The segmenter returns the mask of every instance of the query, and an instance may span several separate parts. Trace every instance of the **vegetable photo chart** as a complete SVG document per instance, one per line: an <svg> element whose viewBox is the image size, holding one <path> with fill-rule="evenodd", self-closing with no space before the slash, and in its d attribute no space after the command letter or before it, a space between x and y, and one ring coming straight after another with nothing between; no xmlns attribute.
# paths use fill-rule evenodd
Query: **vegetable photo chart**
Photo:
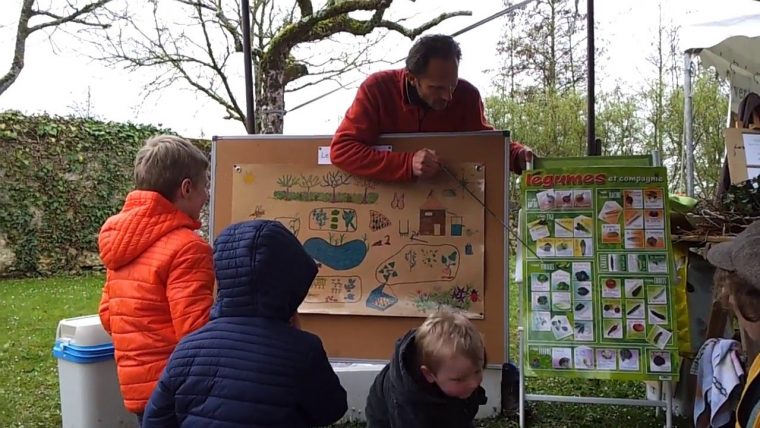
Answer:
<svg viewBox="0 0 760 428"><path fill-rule="evenodd" d="M235 166L232 189L232 220L261 219L276 219L291 230L318 264L319 271L299 312L308 313L421 317L440 309L456 310L471 318L482 319L484 315L484 208L463 189L463 185L484 201L485 166L474 163L461 163L448 166L458 181L445 174L432 181L403 184L385 184L353 176L330 165L310 166L283 164L248 164Z"/></svg>
<svg viewBox="0 0 760 428"><path fill-rule="evenodd" d="M667 170L659 167L596 167L538 170L527 173L522 186L525 219L521 236L529 248L523 248L525 280L523 295L523 324L525 329L524 366L526 375L578 377L629 380L654 380L678 377L677 344L671 270L671 249L667 204Z"/></svg>

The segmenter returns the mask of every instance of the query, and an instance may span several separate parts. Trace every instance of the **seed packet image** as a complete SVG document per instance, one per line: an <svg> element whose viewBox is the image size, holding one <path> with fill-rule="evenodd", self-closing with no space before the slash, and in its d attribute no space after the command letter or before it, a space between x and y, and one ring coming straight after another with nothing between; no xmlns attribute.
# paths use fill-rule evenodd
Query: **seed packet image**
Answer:
<svg viewBox="0 0 760 428"><path fill-rule="evenodd" d="M552 288L553 291L569 291L570 289L571 276L569 272L562 270L557 270L551 274L551 278Z"/></svg>
<svg viewBox="0 0 760 428"><path fill-rule="evenodd" d="M615 349L596 349L596 355L597 369L602 370L617 370L617 361L618 351Z"/></svg>
<svg viewBox="0 0 760 428"><path fill-rule="evenodd" d="M612 320L608 319L603 321L603 337L609 339L623 339L623 329L622 320Z"/></svg>
<svg viewBox="0 0 760 428"><path fill-rule="evenodd" d="M570 311L572 307L571 302L571 292L552 292L552 312L566 312Z"/></svg>
<svg viewBox="0 0 760 428"><path fill-rule="evenodd" d="M647 210L645 217L645 228L649 230L650 229L664 229L665 225L664 216L664 210Z"/></svg>
<svg viewBox="0 0 760 428"><path fill-rule="evenodd" d="M576 317L576 321L574 323L574 339L577 341L594 341L594 336L593 332L594 330L594 326L592 321L578 321Z"/></svg>
<svg viewBox="0 0 760 428"><path fill-rule="evenodd" d="M573 190L555 190L555 207L559 209L564 209L573 208L574 204L573 195Z"/></svg>
<svg viewBox="0 0 760 428"><path fill-rule="evenodd" d="M657 325L656 325L651 328L647 337L647 341L660 349L664 349L668 344L672 336L671 332Z"/></svg>
<svg viewBox="0 0 760 428"><path fill-rule="evenodd" d="M532 291L549 291L550 287L549 274L541 272L543 273L531 273L531 287Z"/></svg>
<svg viewBox="0 0 760 428"><path fill-rule="evenodd" d="M637 349L629 348L627 349L622 349L619 351L620 365L620 370L629 371L640 371L640 351Z"/></svg>
<svg viewBox="0 0 760 428"><path fill-rule="evenodd" d="M667 256L664 254L652 254L648 256L648 273L668 273Z"/></svg>
<svg viewBox="0 0 760 428"><path fill-rule="evenodd" d="M555 207L555 200L554 189L544 191L540 192L536 195L537 197L539 209L544 211L553 210Z"/></svg>
<svg viewBox="0 0 760 428"><path fill-rule="evenodd" d="M621 298L621 283L620 279L614 278L605 278L603 277L599 279L602 286L602 297L609 298Z"/></svg>
<svg viewBox="0 0 760 428"><path fill-rule="evenodd" d="M550 296L550 292L532 292L531 295L531 306L534 311L548 311L551 307Z"/></svg>
<svg viewBox="0 0 760 428"><path fill-rule="evenodd" d="M651 324L664 325L668 324L667 310L667 306L660 306L650 305L647 310L648 314L648 322Z"/></svg>
<svg viewBox="0 0 760 428"><path fill-rule="evenodd" d="M671 357L671 353L667 351L653 351L648 351L649 355L649 368L651 372L671 372L672 368Z"/></svg>
<svg viewBox="0 0 760 428"><path fill-rule="evenodd" d="M625 230L625 236L624 247L627 249L644 249L644 230Z"/></svg>
<svg viewBox="0 0 760 428"><path fill-rule="evenodd" d="M546 257L555 257L555 243L553 238L545 238L537 240L536 245L536 252L537 256L541 258Z"/></svg>
<svg viewBox="0 0 760 428"><path fill-rule="evenodd" d="M591 208L593 200L592 199L592 192L589 190L576 190L572 193L574 193L574 206L577 208Z"/></svg>
<svg viewBox="0 0 760 428"><path fill-rule="evenodd" d="M592 348L585 346L579 346L574 349L574 360L576 369L586 370L594 368L594 352Z"/></svg>
<svg viewBox="0 0 760 428"><path fill-rule="evenodd" d="M555 237L562 238L573 238L575 234L574 229L574 222L573 218L569 217L555 218L555 228L554 226L555 233Z"/></svg>
<svg viewBox="0 0 760 428"><path fill-rule="evenodd" d="M621 229L619 224L602 224L602 243L607 244L621 244Z"/></svg>
<svg viewBox="0 0 760 428"><path fill-rule="evenodd" d="M580 282L591 281L591 263L587 262L577 262L572 264L573 280Z"/></svg>
<svg viewBox="0 0 760 428"><path fill-rule="evenodd" d="M554 335L556 340L560 340L572 335L573 335L573 330L567 317L563 315L557 316L555 315L551 320L552 331Z"/></svg>
<svg viewBox="0 0 760 428"><path fill-rule="evenodd" d="M542 347L529 347L528 352L528 358L530 367L534 369L550 369L552 361L552 348Z"/></svg>
<svg viewBox="0 0 760 428"><path fill-rule="evenodd" d="M619 203L615 201L609 200L605 202L600 211L598 218L605 223L610 224L618 224L621 215L623 210Z"/></svg>
<svg viewBox="0 0 760 428"><path fill-rule="evenodd" d="M632 210L626 209L624 212L624 225L625 229L644 229L644 218L642 210Z"/></svg>
<svg viewBox="0 0 760 428"><path fill-rule="evenodd" d="M647 289L648 303L653 304L658 304L663 305L667 304L667 288L664 286L655 285L657 286L648 286Z"/></svg>
<svg viewBox="0 0 760 428"><path fill-rule="evenodd" d="M642 190L638 189L635 190L631 189L632 190L624 190L623 194L624 196L624 207L628 209L643 209L643 195Z"/></svg>
<svg viewBox="0 0 760 428"><path fill-rule="evenodd" d="M532 240L537 242L542 239L551 237L551 232L549 228L549 224L543 215L532 221L528 225L528 230Z"/></svg>
<svg viewBox="0 0 760 428"><path fill-rule="evenodd" d="M627 262L628 272L633 273L642 273L647 272L647 254L627 254Z"/></svg>
<svg viewBox="0 0 760 428"><path fill-rule="evenodd" d="M574 225L573 226L574 236L580 238L591 237L593 234L593 219L585 215L581 215L574 218L573 221Z"/></svg>
<svg viewBox="0 0 760 428"><path fill-rule="evenodd" d="M552 368L557 369L570 369L573 367L572 360L572 352L571 348L552 348Z"/></svg>
<svg viewBox="0 0 760 428"><path fill-rule="evenodd" d="M574 241L575 245L574 252L574 257L591 257L594 255L593 246L593 240L590 238L576 238Z"/></svg>
<svg viewBox="0 0 760 428"><path fill-rule="evenodd" d="M593 310L591 299L586 301L575 301L573 308L573 316L575 320L593 320Z"/></svg>
<svg viewBox="0 0 760 428"><path fill-rule="evenodd" d="M635 340L644 340L646 337L646 327L644 319L626 319L626 339Z"/></svg>
<svg viewBox="0 0 760 428"><path fill-rule="evenodd" d="M605 254L600 257L600 270L604 272L626 272L626 265L627 259L625 254Z"/></svg>
<svg viewBox="0 0 760 428"><path fill-rule="evenodd" d="M639 319L643 321L645 317L645 305L643 299L626 299L625 302L626 318L633 319Z"/></svg>
<svg viewBox="0 0 760 428"><path fill-rule="evenodd" d="M663 190L658 188L654 188L652 189L646 189L644 192L644 208L649 209L653 209L664 208Z"/></svg>
<svg viewBox="0 0 760 428"><path fill-rule="evenodd" d="M646 241L645 241L647 249L665 249L665 232L662 230L647 230L646 233Z"/></svg>
<svg viewBox="0 0 760 428"><path fill-rule="evenodd" d="M579 300L590 299L592 296L592 282L588 281L589 282L575 282L574 289L574 300Z"/></svg>
<svg viewBox="0 0 760 428"><path fill-rule="evenodd" d="M555 238L556 252L556 257L573 257L574 253L574 240L571 238Z"/></svg>
<svg viewBox="0 0 760 428"><path fill-rule="evenodd" d="M606 299L602 299L602 306L603 312L602 314L603 318L612 318L617 319L622 318L621 304L620 300Z"/></svg>
<svg viewBox="0 0 760 428"><path fill-rule="evenodd" d="M536 311L532 313L533 325L533 331L547 332L551 331L551 313L542 311Z"/></svg>
<svg viewBox="0 0 760 428"><path fill-rule="evenodd" d="M625 298L644 298L644 283L643 279L625 279L624 283L625 291Z"/></svg>

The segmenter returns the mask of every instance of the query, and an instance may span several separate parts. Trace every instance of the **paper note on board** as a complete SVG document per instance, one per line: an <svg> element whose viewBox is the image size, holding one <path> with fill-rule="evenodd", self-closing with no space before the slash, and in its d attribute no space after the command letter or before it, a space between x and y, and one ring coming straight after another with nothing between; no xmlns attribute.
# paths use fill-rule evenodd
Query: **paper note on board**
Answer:
<svg viewBox="0 0 760 428"><path fill-rule="evenodd" d="M331 165L330 154L330 146L318 146L318 165ZM383 151L392 152L392 145L378 145L376 146L371 146L374 150L379 151Z"/></svg>
<svg viewBox="0 0 760 428"><path fill-rule="evenodd" d="M760 134L756 134L745 133L743 136L746 160L747 167L756 167L760 166Z"/></svg>

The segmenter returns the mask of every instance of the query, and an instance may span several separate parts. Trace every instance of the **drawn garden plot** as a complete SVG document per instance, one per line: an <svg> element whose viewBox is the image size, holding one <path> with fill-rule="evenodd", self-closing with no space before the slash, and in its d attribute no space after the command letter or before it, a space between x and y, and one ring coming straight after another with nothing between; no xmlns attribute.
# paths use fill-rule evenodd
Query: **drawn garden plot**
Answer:
<svg viewBox="0 0 760 428"><path fill-rule="evenodd" d="M485 167L472 163L448 164L457 181L443 173L432 182L400 184L381 183L350 175L330 165L311 166L282 164L270 165L256 164L238 165L233 176L232 203L232 222L253 218L277 220L293 232L320 267L300 312L311 313L425 317L427 313L443 308L457 310L473 318L483 318L484 278L484 208L464 190L464 185L481 200L485 199Z"/></svg>

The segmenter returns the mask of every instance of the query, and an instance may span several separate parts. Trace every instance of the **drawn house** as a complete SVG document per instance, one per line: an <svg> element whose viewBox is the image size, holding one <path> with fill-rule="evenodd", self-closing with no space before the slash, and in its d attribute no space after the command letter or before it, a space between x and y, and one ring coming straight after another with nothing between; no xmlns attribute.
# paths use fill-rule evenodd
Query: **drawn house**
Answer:
<svg viewBox="0 0 760 428"><path fill-rule="evenodd" d="M431 191L420 209L420 215L419 234L422 235L443 236L446 232L446 209L433 195L433 191Z"/></svg>

